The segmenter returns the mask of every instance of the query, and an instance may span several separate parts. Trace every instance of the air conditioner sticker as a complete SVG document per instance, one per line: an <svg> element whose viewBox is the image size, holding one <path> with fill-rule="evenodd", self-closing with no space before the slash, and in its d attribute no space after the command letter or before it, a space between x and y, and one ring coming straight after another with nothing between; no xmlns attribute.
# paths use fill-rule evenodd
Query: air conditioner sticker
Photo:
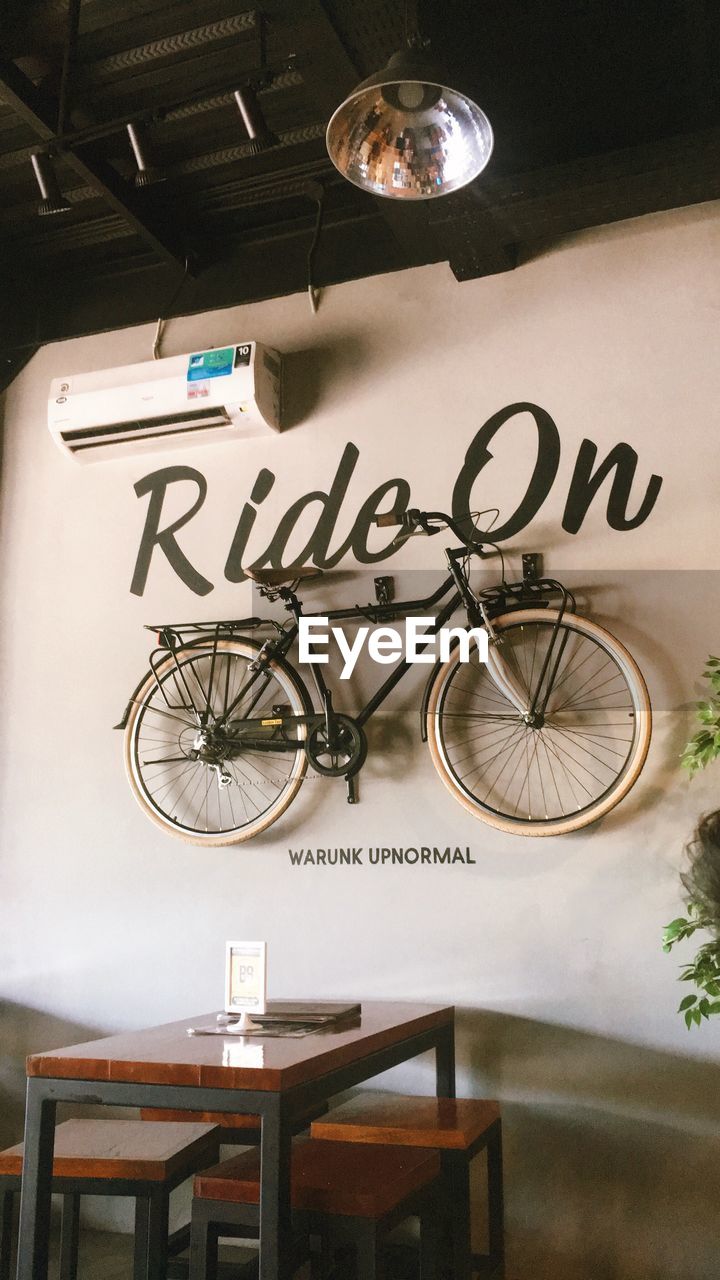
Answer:
<svg viewBox="0 0 720 1280"><path fill-rule="evenodd" d="M216 377L228 376L232 373L235 356L235 347L224 348L190 355L186 381L190 384Z"/></svg>

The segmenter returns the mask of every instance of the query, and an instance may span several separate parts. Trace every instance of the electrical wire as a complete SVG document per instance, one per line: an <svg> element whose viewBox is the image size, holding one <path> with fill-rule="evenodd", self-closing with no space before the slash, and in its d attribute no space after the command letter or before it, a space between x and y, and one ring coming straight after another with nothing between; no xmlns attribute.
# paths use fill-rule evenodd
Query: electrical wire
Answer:
<svg viewBox="0 0 720 1280"><path fill-rule="evenodd" d="M312 191L307 192L317 201L317 210L313 236L307 255L307 285L310 304L313 314L317 313L319 302L319 290L315 288L313 281L315 260L317 250L323 223L325 190L320 183L311 183Z"/></svg>
<svg viewBox="0 0 720 1280"><path fill-rule="evenodd" d="M157 321L155 333L152 348L152 356L153 360L157 360L161 358L161 345L164 331L167 320L160 316ZM166 312L171 312L178 299L187 279L189 267L189 259L186 255L185 261L184 272L165 309Z"/></svg>

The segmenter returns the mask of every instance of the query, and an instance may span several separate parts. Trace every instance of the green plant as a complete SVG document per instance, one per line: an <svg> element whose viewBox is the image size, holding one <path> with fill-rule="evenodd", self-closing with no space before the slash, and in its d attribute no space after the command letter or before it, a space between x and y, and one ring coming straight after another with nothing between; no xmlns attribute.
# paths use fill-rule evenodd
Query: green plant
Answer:
<svg viewBox="0 0 720 1280"><path fill-rule="evenodd" d="M663 930L663 950L668 953L678 943L690 938L699 930L709 931L713 936L698 949L692 961L682 966L678 981L693 983L696 989L680 1001L678 1012L682 1014L688 1028L720 1013L720 854L720 811L707 816L699 822L691 848L693 856L690 872L681 879L690 894L686 903L687 914L670 922ZM687 743L681 755L681 764L692 776L720 755L720 658L712 655L706 661L704 676L710 684L709 698L696 704L696 715L700 726Z"/></svg>
<svg viewBox="0 0 720 1280"><path fill-rule="evenodd" d="M710 683L711 692L707 700L696 703L696 714L700 727L687 743L681 755L681 765L692 775L720 756L720 658L711 655L707 660L704 676Z"/></svg>
<svg viewBox="0 0 720 1280"><path fill-rule="evenodd" d="M692 982L698 991L688 994L680 1001L678 1012L684 1015L686 1026L700 1025L702 1021L720 1013L720 940L716 937L700 947L692 961L683 965L678 980L684 982ZM665 927L663 933L663 950L668 953L678 943L692 936L699 929L717 929L717 920L704 913L701 905L691 900L687 904L688 917L678 917Z"/></svg>

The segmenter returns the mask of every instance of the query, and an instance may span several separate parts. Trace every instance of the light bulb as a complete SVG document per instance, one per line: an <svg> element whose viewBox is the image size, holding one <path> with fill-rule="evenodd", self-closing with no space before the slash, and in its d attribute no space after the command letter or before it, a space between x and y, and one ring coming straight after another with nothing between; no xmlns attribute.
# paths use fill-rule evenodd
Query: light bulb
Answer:
<svg viewBox="0 0 720 1280"><path fill-rule="evenodd" d="M397 97L401 105L407 109L412 110L417 109L423 101L425 94L424 86L418 82L405 82L399 84L397 88Z"/></svg>

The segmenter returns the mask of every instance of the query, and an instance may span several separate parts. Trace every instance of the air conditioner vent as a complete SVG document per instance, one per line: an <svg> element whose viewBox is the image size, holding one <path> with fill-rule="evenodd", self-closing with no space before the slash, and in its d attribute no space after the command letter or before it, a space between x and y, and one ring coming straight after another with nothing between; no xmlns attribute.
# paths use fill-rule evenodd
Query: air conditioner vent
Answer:
<svg viewBox="0 0 720 1280"><path fill-rule="evenodd" d="M144 420L129 421L100 427L90 427L60 432L61 438L68 446L73 453L78 450L101 446L111 438L131 440L136 433L141 433L142 437L174 435L190 429L196 430L232 425L231 419L225 410L211 409L196 409L183 414L164 415Z"/></svg>

